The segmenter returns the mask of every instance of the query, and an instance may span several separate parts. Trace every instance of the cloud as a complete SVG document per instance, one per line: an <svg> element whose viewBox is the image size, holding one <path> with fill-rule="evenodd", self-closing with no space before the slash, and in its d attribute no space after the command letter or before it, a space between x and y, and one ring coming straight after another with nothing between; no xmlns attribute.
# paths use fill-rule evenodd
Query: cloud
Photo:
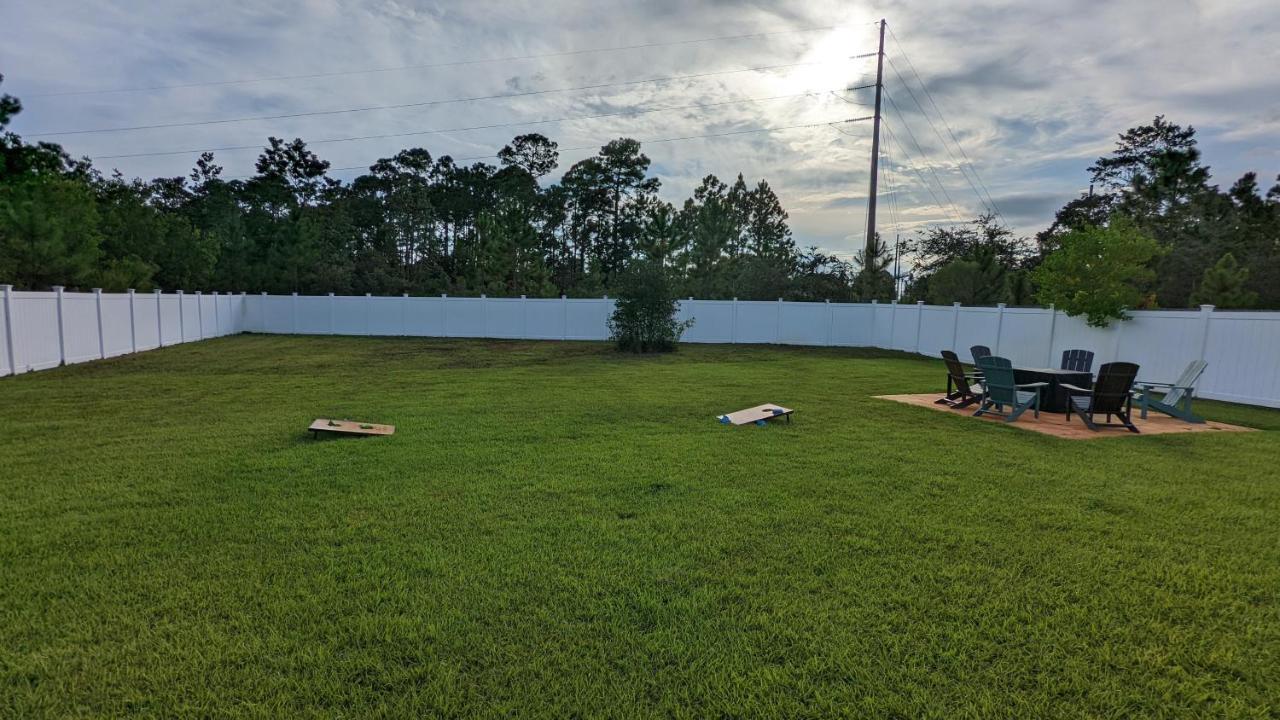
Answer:
<svg viewBox="0 0 1280 720"><path fill-rule="evenodd" d="M407 133L415 135L316 145L334 167L361 167L413 144L456 157L493 153L518 132L539 131L568 148L591 148L621 135L650 140L809 124L815 127L648 144L644 150L662 172L664 198L678 202L707 174L769 180L790 212L798 243L851 253L862 244L871 124L826 125L869 112L826 92L866 82L875 58L849 59L875 49L874 21L883 15L890 21L881 228L894 233L977 215L988 191L1018 233L1030 235L1050 223L1055 208L1087 187L1086 166L1113 146L1117 134L1158 114L1197 128L1216 182L1227 184L1248 169L1268 179L1280 171L1280 75L1264 69L1280 66L1280 4L1265 1L1151 0L1050 4L1028 0L945 2L795 0L469 0L298 0L139 4L131 0L46 0L0 4L0 26L16 29L0 48L6 90L23 97L27 110L13 125L21 133L239 118L542 90L797 63L819 64L502 99L343 114L54 137L76 155L97 156L262 143L268 135L314 139ZM102 161L101 167L147 177L185 174L197 153ZM225 151L217 157L231 175L251 172L255 151ZM536 120L688 105L701 107L519 126ZM773 35L595 53L578 51L748 34ZM69 90L197 85L149 91L53 96ZM425 134L430 130L509 123L516 127ZM364 70L380 72L275 80L267 78ZM565 150L561 170L593 153ZM870 92L841 93L854 102L869 103Z"/></svg>

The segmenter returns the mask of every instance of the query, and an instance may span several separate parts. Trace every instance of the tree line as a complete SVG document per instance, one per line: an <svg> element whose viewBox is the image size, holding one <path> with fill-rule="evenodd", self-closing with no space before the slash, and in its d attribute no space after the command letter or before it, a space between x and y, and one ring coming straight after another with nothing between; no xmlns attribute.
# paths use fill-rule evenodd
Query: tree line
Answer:
<svg viewBox="0 0 1280 720"><path fill-rule="evenodd" d="M195 289L288 293L600 296L615 287L628 264L642 260L665 268L678 295L712 299L891 300L899 293L890 251L879 238L850 262L794 242L785 209L768 183L707 176L681 205L666 202L638 141L621 137L602 146L597 154L574 164L553 184L545 179L559 164L558 144L540 134L519 135L499 152L495 163L461 163L416 147L379 160L350 182L339 182L303 140L268 139L250 178L227 178L212 154L203 153L188 176L143 180L99 173L87 159L74 159L55 143L27 143L7 127L22 105L10 95L0 95L0 279L22 288ZM909 272L901 300L974 304L1050 302L1109 286L1122 307L1180 307L1207 301L1223 307L1280 307L1280 184L1263 195L1252 172L1224 192L1210 184L1191 129L1157 119L1123 134L1116 150L1089 168L1095 190L1063 206L1051 226L1033 238L1016 237L995 215L984 215L969 224L933 227L916 233L905 246ZM1073 240L1088 228L1143 238L1137 245L1102 239L1102 249L1123 245L1132 250L1116 270L1114 257L1100 263Z"/></svg>

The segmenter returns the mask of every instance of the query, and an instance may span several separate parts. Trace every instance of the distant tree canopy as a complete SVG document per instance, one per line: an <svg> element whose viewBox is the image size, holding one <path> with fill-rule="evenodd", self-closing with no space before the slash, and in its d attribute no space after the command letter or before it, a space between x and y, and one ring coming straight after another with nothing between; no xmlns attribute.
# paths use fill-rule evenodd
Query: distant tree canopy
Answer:
<svg viewBox="0 0 1280 720"><path fill-rule="evenodd" d="M597 154L570 166L557 184L540 183L560 163L557 143L537 133L517 136L497 154L498 164L459 165L449 156L433 157L427 149L411 148L380 160L348 184L328 177L329 166L300 139L269 138L248 179L227 179L211 153L202 154L189 176L142 181L102 175L50 144L30 145L6 128L22 104L6 94L0 101L0 277L21 287L197 288L275 292L480 295L579 296L607 294L631 262L640 258L662 267L679 293L709 298L849 300L853 294L850 264L812 249L797 249L780 200L765 180L749 185L741 175L731 185L710 174L680 208L658 198L660 186L638 141L621 137L604 145Z"/></svg>
<svg viewBox="0 0 1280 720"><path fill-rule="evenodd" d="M329 166L300 139L269 138L248 179L227 178L211 153L203 153L188 176L144 180L104 175L50 143L27 144L7 127L22 108L17 98L0 94L0 280L25 288L178 288L310 293L595 296L609 292L628 265L640 259L664 268L681 297L861 301L895 299L892 258L879 236L851 262L795 243L782 202L767 182L707 175L682 204L667 203L638 140L618 138L572 166L554 184L545 180L560 164L557 143L537 133L518 135L496 155L498 164L463 164L415 147L378 160L348 183L329 177ZM1088 168L1096 190L1066 204L1034 240L1016 237L995 215L985 214L968 224L929 227L908 241L905 299L974 304L1030 304L1063 262L1048 262L1074 233L1123 221L1158 245L1145 272L1128 275L1141 306L1177 307L1210 300L1222 307L1280 307L1280 183L1263 194L1254 172L1245 174L1225 192L1209 184L1209 169L1201 164L1194 131L1159 118L1121 135L1115 151Z"/></svg>

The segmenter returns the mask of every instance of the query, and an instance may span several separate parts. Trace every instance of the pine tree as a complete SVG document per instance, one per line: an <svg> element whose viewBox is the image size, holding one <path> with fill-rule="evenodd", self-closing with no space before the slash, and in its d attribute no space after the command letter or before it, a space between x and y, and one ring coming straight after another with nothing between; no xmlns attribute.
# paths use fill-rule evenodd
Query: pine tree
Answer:
<svg viewBox="0 0 1280 720"><path fill-rule="evenodd" d="M1244 288L1249 275L1248 269L1241 267L1229 251L1213 266L1206 269L1200 285L1191 295L1192 305L1212 305L1223 309L1252 307L1257 301L1257 293Z"/></svg>

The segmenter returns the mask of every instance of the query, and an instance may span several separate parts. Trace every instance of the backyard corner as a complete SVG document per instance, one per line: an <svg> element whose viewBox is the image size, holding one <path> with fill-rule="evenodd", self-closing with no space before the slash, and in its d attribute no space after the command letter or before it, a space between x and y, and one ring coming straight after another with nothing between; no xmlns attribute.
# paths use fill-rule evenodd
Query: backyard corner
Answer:
<svg viewBox="0 0 1280 720"><path fill-rule="evenodd" d="M603 343L439 340L241 335L0 380L1 467L0 714L16 717L220 715L227 716L621 716L1081 717L1095 715L1269 717L1280 685L1280 549L1276 537L1280 411L1208 402L1196 406L1209 418L1262 432L1148 436L1080 443L872 397L942 391L941 361L882 350L690 345L669 356L624 356ZM312 440L305 428L321 416L395 424L392 437ZM764 402L795 408L793 422L728 428L716 416Z"/></svg>

